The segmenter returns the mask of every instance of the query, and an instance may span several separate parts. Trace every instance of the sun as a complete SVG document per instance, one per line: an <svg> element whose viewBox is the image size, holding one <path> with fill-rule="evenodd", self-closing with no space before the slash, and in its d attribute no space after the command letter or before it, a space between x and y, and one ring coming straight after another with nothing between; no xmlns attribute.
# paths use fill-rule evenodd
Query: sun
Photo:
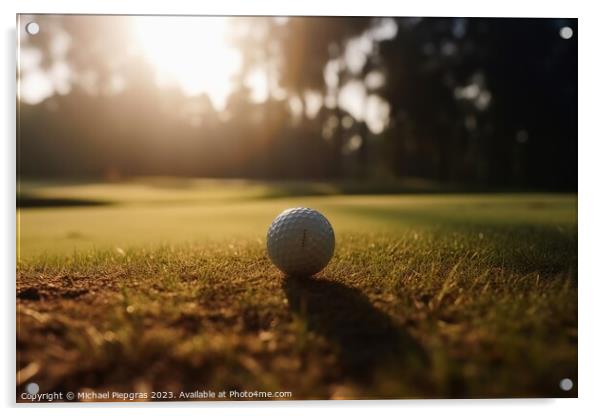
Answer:
<svg viewBox="0 0 602 416"><path fill-rule="evenodd" d="M232 77L240 69L242 58L239 52L227 42L227 37L230 17L193 17L139 16L134 18L133 33L139 46L149 62L155 68L159 84L177 84L186 95L208 94L217 109L223 109L227 98L232 90Z"/></svg>

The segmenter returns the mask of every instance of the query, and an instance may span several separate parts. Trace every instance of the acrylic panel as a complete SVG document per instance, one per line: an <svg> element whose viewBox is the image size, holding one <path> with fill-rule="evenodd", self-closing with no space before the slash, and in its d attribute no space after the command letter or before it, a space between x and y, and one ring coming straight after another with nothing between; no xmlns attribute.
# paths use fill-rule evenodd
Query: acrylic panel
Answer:
<svg viewBox="0 0 602 416"><path fill-rule="evenodd" d="M20 402L371 399L577 397L577 20L559 18L293 17L65 15L17 15L17 139L16 401Z"/></svg>

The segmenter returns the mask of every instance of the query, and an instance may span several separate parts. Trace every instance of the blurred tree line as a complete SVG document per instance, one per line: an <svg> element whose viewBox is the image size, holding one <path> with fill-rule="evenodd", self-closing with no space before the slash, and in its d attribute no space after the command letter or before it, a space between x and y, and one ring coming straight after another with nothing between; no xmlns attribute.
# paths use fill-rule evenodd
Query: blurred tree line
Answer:
<svg viewBox="0 0 602 416"><path fill-rule="evenodd" d="M391 18L296 17L284 20L264 17L236 18L231 41L242 52L242 63L223 111L217 111L207 94L188 96L176 87L157 87L153 68L140 56L131 56L123 45L128 23L127 17L55 16L45 24L59 26L72 37L66 60L82 82L74 83L67 94L54 94L36 105L21 101L18 113L18 174L23 177L97 177L114 178L135 175L169 175L287 179L354 179L423 178L441 182L483 187L577 190L577 23L575 19ZM354 115L341 102L343 88L352 82L363 87L364 97L358 104L366 117ZM269 93L263 101L254 100L245 78L259 67L265 75ZM386 103L383 129L370 128L366 112L368 99L379 99ZM29 42L42 52L42 66L51 67L51 34L40 33ZM347 57L354 41L363 52L352 66ZM563 27L571 27L573 36L566 40L559 34ZM117 72L124 86L113 89ZM395 28L381 37L382 27Z"/></svg>

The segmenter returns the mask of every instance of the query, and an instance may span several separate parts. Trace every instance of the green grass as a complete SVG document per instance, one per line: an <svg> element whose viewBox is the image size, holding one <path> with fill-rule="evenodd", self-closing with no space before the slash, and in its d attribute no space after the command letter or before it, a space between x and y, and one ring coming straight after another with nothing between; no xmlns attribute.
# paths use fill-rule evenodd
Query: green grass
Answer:
<svg viewBox="0 0 602 416"><path fill-rule="evenodd" d="M266 390L290 391L297 398L575 397L578 389L565 393L557 386L563 377L577 379L577 228L575 195L518 194L512 195L343 195L337 186L322 183L309 188L266 183L163 179L114 184L24 184L20 191L40 200L84 200L104 203L19 209L17 286L17 361L19 390L29 381L37 381L42 391L117 390L123 391ZM310 205L326 214L335 228L337 243L334 259L323 272L311 279L285 278L271 265L265 254L265 233L270 222L283 208Z"/></svg>

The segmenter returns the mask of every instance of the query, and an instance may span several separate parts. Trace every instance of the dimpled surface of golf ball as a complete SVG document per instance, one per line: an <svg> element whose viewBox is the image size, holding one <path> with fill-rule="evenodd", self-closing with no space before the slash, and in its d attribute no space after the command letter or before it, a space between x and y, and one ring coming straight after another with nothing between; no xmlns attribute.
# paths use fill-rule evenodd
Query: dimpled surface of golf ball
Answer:
<svg viewBox="0 0 602 416"><path fill-rule="evenodd" d="M292 208L284 211L273 221L268 230L267 239L267 249L269 257L276 267L286 274L293 276L310 276L319 272L327 265L334 253L335 239L333 228L325 216L315 210L308 208Z"/></svg>

